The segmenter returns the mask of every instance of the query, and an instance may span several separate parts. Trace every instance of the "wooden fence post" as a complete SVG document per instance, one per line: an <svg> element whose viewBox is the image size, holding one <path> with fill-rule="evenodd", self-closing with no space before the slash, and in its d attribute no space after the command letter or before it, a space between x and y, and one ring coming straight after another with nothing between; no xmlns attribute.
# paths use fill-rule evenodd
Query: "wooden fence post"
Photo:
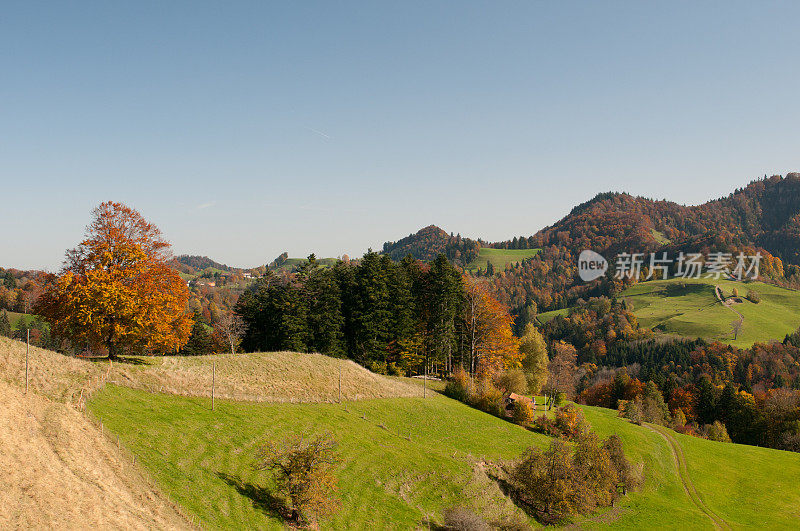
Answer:
<svg viewBox="0 0 800 531"><path fill-rule="evenodd" d="M341 366L339 367L338 386L338 401L341 405Z"/></svg>
<svg viewBox="0 0 800 531"><path fill-rule="evenodd" d="M28 362L29 356L30 330L28 328L27 333L26 347L25 368L25 392L27 395L29 386L28 372L29 360Z"/></svg>

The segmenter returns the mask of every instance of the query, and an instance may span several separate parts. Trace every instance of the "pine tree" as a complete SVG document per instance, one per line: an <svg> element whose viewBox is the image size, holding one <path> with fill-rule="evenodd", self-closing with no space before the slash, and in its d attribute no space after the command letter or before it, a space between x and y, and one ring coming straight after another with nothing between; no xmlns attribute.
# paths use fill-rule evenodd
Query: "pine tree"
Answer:
<svg viewBox="0 0 800 531"><path fill-rule="evenodd" d="M708 378L704 377L700 382L698 388L697 411L701 424L711 424L716 418L716 397L713 386Z"/></svg>
<svg viewBox="0 0 800 531"><path fill-rule="evenodd" d="M0 314L0 336L11 337L12 335L12 328L8 316L7 312L4 308Z"/></svg>
<svg viewBox="0 0 800 531"><path fill-rule="evenodd" d="M205 326L200 320L199 315L195 315L194 323L190 335L189 339L185 346L180 351L181 355L191 356L211 354L211 334L207 331Z"/></svg>
<svg viewBox="0 0 800 531"><path fill-rule="evenodd" d="M308 311L308 321L310 336L310 349L327 355L340 356L344 354L343 332L344 326L344 318L342 314L342 306L341 293L333 271L320 269L316 269L308 278L305 288Z"/></svg>

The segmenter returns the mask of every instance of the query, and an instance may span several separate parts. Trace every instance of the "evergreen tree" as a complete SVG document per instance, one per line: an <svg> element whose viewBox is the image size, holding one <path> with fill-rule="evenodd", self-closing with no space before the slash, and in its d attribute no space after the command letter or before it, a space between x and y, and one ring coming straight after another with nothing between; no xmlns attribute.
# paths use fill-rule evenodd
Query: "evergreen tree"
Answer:
<svg viewBox="0 0 800 531"><path fill-rule="evenodd" d="M453 355L458 345L456 334L456 318L459 314L463 301L463 289L461 276L441 253L431 264L428 283L429 295L428 299L429 307L428 313L429 317L428 329L431 333L429 337L429 355L430 361L444 364L446 371L451 371L453 366Z"/></svg>
<svg viewBox="0 0 800 531"><path fill-rule="evenodd" d="M342 308L341 291L332 270L315 269L309 276L306 282L305 289L308 308L308 322L310 337L309 349L326 355L339 356L344 355L344 318L342 314Z"/></svg>
<svg viewBox="0 0 800 531"><path fill-rule="evenodd" d="M8 289L15 289L16 287L16 281L13 275L10 271L6 271L4 277L4 286Z"/></svg>
<svg viewBox="0 0 800 531"><path fill-rule="evenodd" d="M386 361L386 348L390 340L391 316L389 305L390 300L386 266L392 263L386 254L382 257L371 251L363 257L356 270L355 283L356 291L353 312L355 358L363 363L373 361Z"/></svg>
<svg viewBox="0 0 800 531"><path fill-rule="evenodd" d="M0 314L0 336L12 337L12 328L5 308Z"/></svg>
<svg viewBox="0 0 800 531"><path fill-rule="evenodd" d="M185 346L180 351L181 355L191 356L211 354L211 333L207 330L205 326L201 321L199 315L195 314L194 322L189 339Z"/></svg>
<svg viewBox="0 0 800 531"><path fill-rule="evenodd" d="M697 413L701 424L710 424L717 420L716 411L716 395L713 386L708 378L704 376L701 380L698 386Z"/></svg>

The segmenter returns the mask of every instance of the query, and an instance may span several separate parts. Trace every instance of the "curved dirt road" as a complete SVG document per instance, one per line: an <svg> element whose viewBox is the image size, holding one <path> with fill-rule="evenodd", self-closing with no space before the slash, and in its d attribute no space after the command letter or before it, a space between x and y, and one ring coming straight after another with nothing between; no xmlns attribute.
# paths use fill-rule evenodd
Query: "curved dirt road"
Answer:
<svg viewBox="0 0 800 531"><path fill-rule="evenodd" d="M708 507L702 500L689 475L683 451L681 447L667 429L661 426L646 424L642 425L658 434L667 441L674 458L679 477L687 494L692 502L708 517L716 528L727 530L731 528L725 520Z"/></svg>

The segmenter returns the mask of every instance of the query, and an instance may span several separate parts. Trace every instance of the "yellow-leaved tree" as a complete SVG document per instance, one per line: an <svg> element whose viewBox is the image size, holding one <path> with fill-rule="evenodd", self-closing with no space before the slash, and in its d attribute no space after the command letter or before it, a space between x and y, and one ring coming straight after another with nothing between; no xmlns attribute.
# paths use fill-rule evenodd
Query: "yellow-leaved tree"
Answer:
<svg viewBox="0 0 800 531"><path fill-rule="evenodd" d="M125 352L146 353L162 353L179 350L188 340L193 322L186 311L189 293L186 285L175 270L168 266L167 261L170 257L170 246L163 238L159 229L144 219L139 212L120 203L106 201L94 209L92 223L87 227L85 239L74 249L68 250L62 272L47 278L44 291L37 304L36 312L47 319L55 336L70 341L74 347L105 348L112 359Z"/></svg>
<svg viewBox="0 0 800 531"><path fill-rule="evenodd" d="M465 311L466 337L469 350L469 364L471 372L494 374L502 370L520 368L523 356L519 348L520 342L513 334L511 327L513 320L507 309L490 294L486 283L478 279L465 275L462 278L465 290Z"/></svg>

